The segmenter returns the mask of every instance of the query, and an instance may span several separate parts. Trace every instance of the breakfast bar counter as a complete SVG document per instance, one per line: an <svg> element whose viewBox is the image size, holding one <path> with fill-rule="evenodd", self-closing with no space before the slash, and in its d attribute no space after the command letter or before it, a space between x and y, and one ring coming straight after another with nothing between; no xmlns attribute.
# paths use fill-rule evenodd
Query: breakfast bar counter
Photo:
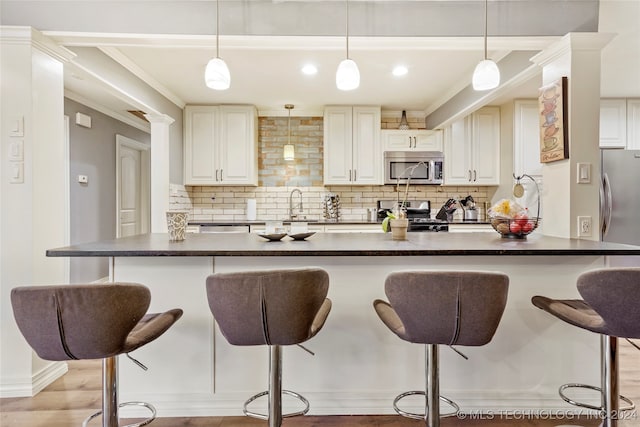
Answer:
<svg viewBox="0 0 640 427"><path fill-rule="evenodd" d="M296 241L286 236L279 241L269 241L256 234L232 233L221 235L188 233L185 241L171 242L166 234L146 234L111 240L76 245L48 250L46 256L88 257L207 256L223 257L230 256L385 256L452 256L505 255L559 256L574 255L640 255L640 247L627 245L576 239L555 238L534 234L525 239L514 239L502 238L496 233L408 233L407 240L393 241L390 234L370 233L360 233L356 236L348 233L318 233L303 241Z"/></svg>
<svg viewBox="0 0 640 427"><path fill-rule="evenodd" d="M136 351L134 356L150 368L146 373L124 359L120 362L121 398L148 401L157 406L159 416L241 415L243 402L254 393L267 389L269 352L263 347L237 347L228 344L215 325L206 300L205 279L210 273L314 266L325 269L330 275L329 296L334 304L322 332L305 344L315 357L293 345L284 349L283 387L303 394L311 402L310 414L393 414L392 401L398 393L424 388L424 346L407 343L389 333L372 308L373 299L384 298L384 281L389 272L403 270L485 270L505 272L511 278L506 311L492 341L484 347L458 348L469 357L467 361L446 347L441 347L441 393L459 403L463 411L522 410L546 411L570 409L557 395L558 385L569 382L599 383L599 340L595 334L580 331L541 312L529 302L533 295L545 295L557 298L579 298L575 279L584 271L607 266L607 256L640 255L640 247L599 242L548 237L535 233L524 240L509 240L492 233L409 233L407 241L393 241L390 234L374 233L342 234L318 233L301 242L287 238L272 243L255 234L188 234L184 241L170 243L166 234L149 234L48 250L47 256L78 257L110 257L110 280L140 282L152 289L151 311L182 307L185 316L155 342ZM422 404L416 400L404 409L419 411ZM283 411L290 412L292 403L285 399Z"/></svg>

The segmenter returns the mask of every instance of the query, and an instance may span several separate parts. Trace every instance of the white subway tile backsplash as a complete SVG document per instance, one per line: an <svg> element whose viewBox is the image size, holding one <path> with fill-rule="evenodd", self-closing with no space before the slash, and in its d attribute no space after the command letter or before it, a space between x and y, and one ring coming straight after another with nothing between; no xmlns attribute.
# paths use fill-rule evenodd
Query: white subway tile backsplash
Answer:
<svg viewBox="0 0 640 427"><path fill-rule="evenodd" d="M299 188L303 195L303 215L310 219L323 219L323 198L328 193L339 195L341 199L341 219L345 221L351 220L358 221L366 219L366 208L374 207L377 200L395 200L399 197L395 186L346 186L324 187L317 186L254 187L187 187L171 184L170 209L188 210L190 221L246 221L246 200L250 198L256 199L258 220L279 220L287 218L289 214L289 194L295 188ZM492 187L448 187L410 186L408 199L431 200L433 216L448 198L460 198L471 194L483 214L484 201L488 201L496 189ZM404 197L404 187L400 187L400 198ZM296 194L294 201L296 204L298 199Z"/></svg>

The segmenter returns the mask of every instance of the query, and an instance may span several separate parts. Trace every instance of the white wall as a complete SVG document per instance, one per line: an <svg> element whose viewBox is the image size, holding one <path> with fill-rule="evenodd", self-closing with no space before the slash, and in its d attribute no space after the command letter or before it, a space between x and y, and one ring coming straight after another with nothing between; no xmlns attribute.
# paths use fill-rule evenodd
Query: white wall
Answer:
<svg viewBox="0 0 640 427"><path fill-rule="evenodd" d="M0 246L1 257L0 288L1 321L0 326L0 397L30 395L46 382L48 373L61 372L58 366L32 356L32 351L20 334L14 321L10 301L10 290L18 285L62 283L66 281L66 260L62 258L46 258L45 249L66 245L68 241L67 221L66 160L63 119L63 68L62 63L64 52L49 44L35 30L3 27L1 31L1 76L2 80L0 150L2 174L0 178L2 212ZM23 142L24 183L9 183L8 171L10 164L7 156L9 144L18 140ZM11 131L16 120L24 124L23 136L12 136Z"/></svg>

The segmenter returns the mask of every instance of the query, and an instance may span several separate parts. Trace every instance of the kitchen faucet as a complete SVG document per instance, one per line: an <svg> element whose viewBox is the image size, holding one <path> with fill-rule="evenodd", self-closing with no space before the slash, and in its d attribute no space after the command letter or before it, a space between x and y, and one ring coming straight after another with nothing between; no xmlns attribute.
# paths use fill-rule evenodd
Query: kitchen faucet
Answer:
<svg viewBox="0 0 640 427"><path fill-rule="evenodd" d="M298 215L299 214L303 212L302 192L300 189L296 188L291 191L289 198L289 219L292 220L297 219ZM294 214L294 208L293 199L294 193L298 193L299 195L299 203L295 206L298 210L298 214Z"/></svg>

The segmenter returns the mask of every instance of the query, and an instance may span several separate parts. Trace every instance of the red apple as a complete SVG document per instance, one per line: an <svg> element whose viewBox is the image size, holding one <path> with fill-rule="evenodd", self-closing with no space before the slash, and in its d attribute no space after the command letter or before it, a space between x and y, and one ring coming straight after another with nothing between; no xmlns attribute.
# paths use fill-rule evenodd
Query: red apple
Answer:
<svg viewBox="0 0 640 427"><path fill-rule="evenodd" d="M522 226L516 221L511 221L510 224L510 231L515 234L519 234L522 230Z"/></svg>
<svg viewBox="0 0 640 427"><path fill-rule="evenodd" d="M524 214L518 214L514 216L514 220L522 227L528 222L528 215L523 213Z"/></svg>
<svg viewBox="0 0 640 427"><path fill-rule="evenodd" d="M523 233L529 233L534 229L534 225L533 221L526 221L521 227Z"/></svg>

